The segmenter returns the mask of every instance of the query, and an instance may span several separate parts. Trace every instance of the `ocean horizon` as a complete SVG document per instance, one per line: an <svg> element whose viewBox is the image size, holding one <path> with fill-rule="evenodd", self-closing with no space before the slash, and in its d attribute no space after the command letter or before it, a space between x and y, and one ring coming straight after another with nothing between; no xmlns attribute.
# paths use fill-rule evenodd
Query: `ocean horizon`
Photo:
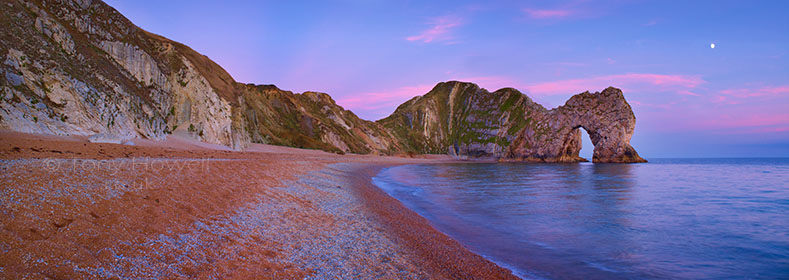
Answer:
<svg viewBox="0 0 789 280"><path fill-rule="evenodd" d="M763 279L789 279L789 31L789 1L369 1L7 0L0 4L0 231L0 279Z"/></svg>

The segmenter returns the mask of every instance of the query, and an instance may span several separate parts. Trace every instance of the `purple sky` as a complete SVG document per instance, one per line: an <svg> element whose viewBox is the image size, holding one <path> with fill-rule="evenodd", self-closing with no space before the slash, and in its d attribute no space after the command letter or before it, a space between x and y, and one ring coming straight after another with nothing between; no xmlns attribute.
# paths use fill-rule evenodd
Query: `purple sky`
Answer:
<svg viewBox="0 0 789 280"><path fill-rule="evenodd" d="M449 80L472 81L490 90L513 86L550 109L562 104L572 95L586 90L599 91L610 85L622 88L639 121L631 144L645 157L729 157L789 156L789 16L789 1L478 1L329 1L305 4L301 1L181 1L111 0L107 2L144 29L188 45L218 62L240 82L271 84L296 92L311 90L330 93L339 104L370 121L389 115L400 103L430 90L437 82ZM591 143L586 139L582 156L591 157Z"/></svg>

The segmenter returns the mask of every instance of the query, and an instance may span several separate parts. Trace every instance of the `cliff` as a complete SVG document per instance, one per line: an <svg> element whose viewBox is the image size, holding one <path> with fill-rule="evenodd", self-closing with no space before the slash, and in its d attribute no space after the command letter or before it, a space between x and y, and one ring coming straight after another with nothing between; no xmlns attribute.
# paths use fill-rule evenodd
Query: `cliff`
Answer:
<svg viewBox="0 0 789 280"><path fill-rule="evenodd" d="M64 135L88 135L94 141L122 142L133 138L164 139L171 133L242 150L249 143L265 143L338 152L393 154L410 153L447 153L461 157L492 156L500 159L555 162L580 161L580 128L587 129L595 145L594 162L643 162L629 143L635 124L635 117L620 91L611 87L600 93L585 93L574 96L562 107L548 110L514 89L507 88L489 92L471 83L455 82L440 83L432 90L401 105L390 117L374 122L363 120L338 105L326 93L308 92L298 94L282 90L275 86L238 83L219 65L184 45L140 29L111 7L100 1L83 0L65 1L3 1L0 13L0 105L0 127L24 132Z"/></svg>
<svg viewBox="0 0 789 280"><path fill-rule="evenodd" d="M341 153L349 152L358 153L393 154L400 150L399 141L379 124L358 118L353 112L344 109L333 101L328 94L316 92L307 92L300 94L284 91L272 85L253 85L249 84L242 87L243 95L240 99L246 131L251 142L281 145L303 148L310 148Z"/></svg>
<svg viewBox="0 0 789 280"><path fill-rule="evenodd" d="M5 78L0 80L2 99L0 114L3 127L33 133L90 135L101 134L123 139L139 137L163 140L169 132L180 131L206 142L221 144L241 148L246 141L236 104L238 95L233 79L220 67L207 58L185 46L139 29L112 8L99 1L78 1L4 1L0 19L4 25L0 32L0 55L4 56L0 70Z"/></svg>
<svg viewBox="0 0 789 280"><path fill-rule="evenodd" d="M363 120L337 105L326 94L311 92L296 94L270 86L257 86L238 83L216 63L186 46L140 29L111 7L100 1L83 0L79 1L4 1L0 17L3 27L0 31L0 54L2 58L0 86L0 127L25 132L64 135L96 135L95 141L120 141L133 138L165 139L168 134L176 133L203 141L242 149L250 142L267 143L340 152L367 153L390 152L397 150L396 141L377 124Z"/></svg>
<svg viewBox="0 0 789 280"><path fill-rule="evenodd" d="M557 162L570 162L587 161L579 156L581 145L580 127L588 132L594 145L593 162L645 162L629 144L635 128L635 116L620 89L610 87L599 93L584 92L571 97L563 106L548 110L515 89L507 88L489 92L472 83L452 81L439 84L423 96L416 97L399 106L391 116L378 121L398 137L406 150L415 153L446 153L463 157L491 156L506 161Z"/></svg>
<svg viewBox="0 0 789 280"><path fill-rule="evenodd" d="M542 106L533 102L530 98L511 88L501 89L491 93L471 83L457 82L453 81L438 84L429 92L423 96L416 97L399 106L392 115L378 121L403 141L404 147L407 151L415 153L447 153L460 156L483 156L504 157L508 156L508 147L517 137L518 133L528 124L523 117L528 112L546 111Z"/></svg>

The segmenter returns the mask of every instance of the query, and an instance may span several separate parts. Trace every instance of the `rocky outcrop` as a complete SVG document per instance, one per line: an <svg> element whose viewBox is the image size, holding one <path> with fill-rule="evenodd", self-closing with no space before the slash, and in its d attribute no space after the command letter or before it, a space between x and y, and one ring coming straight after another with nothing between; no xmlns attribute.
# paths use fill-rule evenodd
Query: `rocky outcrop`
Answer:
<svg viewBox="0 0 789 280"><path fill-rule="evenodd" d="M570 98L564 106L548 110L514 89L504 88L491 93L471 83L452 81L439 84L426 94L412 99L402 105L390 116L378 122L393 132L405 145L404 150L414 153L446 153L460 157L472 157L489 156L505 161L558 162L570 162L587 161L579 156L582 144L580 129L584 129L589 133L594 146L593 162L645 162L629 144L635 127L635 116L620 90L612 87L598 93L581 93Z"/></svg>
<svg viewBox="0 0 789 280"><path fill-rule="evenodd" d="M527 124L510 147L505 160L515 160L557 162L563 162L586 161L578 156L582 144L580 128L587 131L594 146L593 162L610 163L646 162L637 153L630 143L635 127L635 116L625 99L621 90L609 86L605 91L593 93L585 92L571 97L563 106L547 111L536 111L526 115Z"/></svg>
<svg viewBox="0 0 789 280"><path fill-rule="evenodd" d="M233 108L238 94L235 89L235 81L219 66L185 46L139 29L116 11L100 1L6 1L0 14L4 28L0 32L0 52L4 62L0 69L7 78L0 81L3 99L0 103L0 127L35 133L90 135L99 134L118 135L124 138L145 138L162 140L175 130L183 130L185 134L205 142L227 145L239 149L246 145L248 137L238 113Z"/></svg>
<svg viewBox="0 0 789 280"><path fill-rule="evenodd" d="M123 143L125 139L116 135L107 134L101 133L88 137L88 141L92 143L108 143L119 144Z"/></svg>
<svg viewBox="0 0 789 280"><path fill-rule="evenodd" d="M416 97L399 106L391 116L378 121L404 143L404 151L414 153L446 153L462 157L477 157L482 156L503 157L507 156L509 146L526 124L522 116L529 111L545 111L543 107L535 103L531 99L514 89L506 88L490 92L471 83L455 82L445 82L437 85L425 95Z"/></svg>
<svg viewBox="0 0 789 280"><path fill-rule="evenodd" d="M360 153L393 154L400 150L399 141L379 124L361 119L351 112L338 105L326 93L308 92L297 94L282 90L272 85L250 85L244 87L241 107L243 108L246 129L252 142L292 146L294 147L319 149L341 153Z"/></svg>
<svg viewBox="0 0 789 280"><path fill-rule="evenodd" d="M5 1L0 16L4 28L0 29L0 107L0 127L25 132L65 135L96 135L96 140L110 134L120 139L143 138L163 140L173 132L210 143L221 144L240 149L253 142L319 149L341 153L394 153L398 151L398 140L376 123L363 120L339 106L326 94L314 92L296 94L270 86L260 86L238 83L220 66L186 46L138 28L112 8L100 1Z"/></svg>
<svg viewBox="0 0 789 280"><path fill-rule="evenodd" d="M562 162L584 160L579 157L581 128L589 132L595 147L594 162L636 162L643 161L629 144L635 124L635 118L620 90L609 88L600 93L585 93L574 96L563 106L549 111L514 89L506 88L490 92L471 83L457 82L439 83L434 89L403 104L390 117L374 122L363 120L335 103L328 94L316 92L294 93L273 86L238 83L219 65L184 45L142 30L105 3L91 0L18 0L2 2L0 12L0 127L25 132L64 135L88 135L95 141L118 142L136 138L163 140L173 132L203 141L242 149L250 143L264 143L345 153L399 154L444 153L460 157L494 157L503 160Z"/></svg>

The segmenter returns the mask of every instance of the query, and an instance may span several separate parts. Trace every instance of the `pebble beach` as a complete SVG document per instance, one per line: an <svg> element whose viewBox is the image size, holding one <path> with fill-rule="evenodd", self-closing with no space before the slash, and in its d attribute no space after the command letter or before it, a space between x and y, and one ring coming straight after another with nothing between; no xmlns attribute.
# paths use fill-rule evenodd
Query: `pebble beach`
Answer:
<svg viewBox="0 0 789 280"><path fill-rule="evenodd" d="M45 136L3 131L0 147L0 251L0 273L10 279L290 279L515 279L509 271L469 251L457 242L433 228L430 223L372 185L371 180L382 168L405 164L450 162L448 157L413 158L364 155L344 155L274 146L254 145L242 153L180 138L158 142L140 140L131 145L92 143L79 137Z"/></svg>

